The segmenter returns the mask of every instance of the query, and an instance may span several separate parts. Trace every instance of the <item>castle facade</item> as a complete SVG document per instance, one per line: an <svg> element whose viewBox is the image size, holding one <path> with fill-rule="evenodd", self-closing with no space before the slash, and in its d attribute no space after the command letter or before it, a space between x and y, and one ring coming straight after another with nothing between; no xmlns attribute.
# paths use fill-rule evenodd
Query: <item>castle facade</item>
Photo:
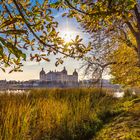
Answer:
<svg viewBox="0 0 140 140"><path fill-rule="evenodd" d="M51 71L47 73L43 70L43 67L42 70L40 72L40 81L43 81L52 83L71 84L69 83L74 84L76 84L74 85L78 84L78 74L76 70L76 68L72 75L68 75L66 68L64 67L65 68L61 71Z"/></svg>

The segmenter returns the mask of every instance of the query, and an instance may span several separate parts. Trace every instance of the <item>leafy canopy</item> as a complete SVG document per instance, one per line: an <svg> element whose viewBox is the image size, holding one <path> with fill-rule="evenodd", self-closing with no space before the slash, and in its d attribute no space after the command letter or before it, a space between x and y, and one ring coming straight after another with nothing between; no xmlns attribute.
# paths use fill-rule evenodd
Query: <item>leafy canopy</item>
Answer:
<svg viewBox="0 0 140 140"><path fill-rule="evenodd" d="M0 5L1 3L0 10L0 64L0 68L4 71L6 66L7 67L12 67L12 71L21 71L20 67L22 66L22 62L26 60L28 55L30 55L30 59L31 61L35 60L38 62L42 60L42 59L46 61L50 61L48 57L51 53L55 55L59 53L64 55L61 57L57 58L56 65L56 66L61 63L63 63L63 58L67 57L71 57L79 59L80 58L89 50L90 50L90 46L86 47L83 43L82 45L82 40L81 40L78 35L74 40L67 43L59 36L59 34L56 29L58 26L58 22L54 19L53 15L53 11L50 7L50 3L48 0L36 1L33 2L29 0L0 0ZM56 5L54 4L52 3L52 5Z"/></svg>
<svg viewBox="0 0 140 140"><path fill-rule="evenodd" d="M88 67L90 72L92 68L94 73L98 69L102 73L105 68L111 66L111 72L118 83L130 85L130 80L133 84L138 86L140 81L139 77L140 57L140 0L90 0L86 1L82 0L67 0L63 1L61 0L58 4L58 8L60 5L60 3L63 3L64 7L69 9L69 11L63 15L72 18L76 18L81 25L85 31L89 33L93 39L92 45L99 43L96 39L96 35L99 31L101 34L101 36L99 48L93 47L93 52L97 52L97 50L104 50L108 53L108 59L106 59L107 53L96 53L92 53L93 55L87 59L87 69ZM92 59L94 58L103 58L98 61L98 59ZM133 60L133 65L129 60ZM129 74L127 74L129 68ZM127 55L127 51L129 52ZM135 76L131 75L135 74Z"/></svg>
<svg viewBox="0 0 140 140"><path fill-rule="evenodd" d="M138 60L136 52L131 48L130 48L125 45L121 46L119 46L119 48L113 52L113 53L110 57L110 59L116 62L116 64L110 66L111 72L110 72L112 76L112 82L116 84L120 84L124 86L138 86L139 88L140 84L140 68L136 66L138 65L137 64Z"/></svg>

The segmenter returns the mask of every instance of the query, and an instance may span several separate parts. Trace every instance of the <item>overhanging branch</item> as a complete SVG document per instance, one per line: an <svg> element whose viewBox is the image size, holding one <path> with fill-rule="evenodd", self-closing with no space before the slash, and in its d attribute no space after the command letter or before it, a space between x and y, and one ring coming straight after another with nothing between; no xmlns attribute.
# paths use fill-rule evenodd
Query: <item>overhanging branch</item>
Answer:
<svg viewBox="0 0 140 140"><path fill-rule="evenodd" d="M62 54L68 57L69 57L76 58L72 56L57 49L56 50L57 46L55 45L51 45L46 43L40 39L30 26L30 25L24 16L24 15L21 10L16 0L13 0L14 3L18 11L24 22L30 31L33 35L42 45L46 47L46 46L52 49L57 52Z"/></svg>

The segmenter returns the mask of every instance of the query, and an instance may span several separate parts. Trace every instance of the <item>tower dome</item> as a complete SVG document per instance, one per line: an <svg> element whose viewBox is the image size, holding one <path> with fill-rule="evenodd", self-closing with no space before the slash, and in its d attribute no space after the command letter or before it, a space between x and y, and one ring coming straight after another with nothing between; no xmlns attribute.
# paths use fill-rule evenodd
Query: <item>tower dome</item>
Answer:
<svg viewBox="0 0 140 140"><path fill-rule="evenodd" d="M44 69L42 67L41 73L40 71L40 75L44 75L45 73Z"/></svg>
<svg viewBox="0 0 140 140"><path fill-rule="evenodd" d="M78 76L78 74L75 68L75 72L74 70L73 75Z"/></svg>

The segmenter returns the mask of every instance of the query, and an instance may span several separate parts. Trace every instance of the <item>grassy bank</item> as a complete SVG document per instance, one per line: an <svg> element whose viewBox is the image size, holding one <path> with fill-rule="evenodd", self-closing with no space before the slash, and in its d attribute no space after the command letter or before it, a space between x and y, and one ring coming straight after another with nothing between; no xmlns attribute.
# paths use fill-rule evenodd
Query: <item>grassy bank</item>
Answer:
<svg viewBox="0 0 140 140"><path fill-rule="evenodd" d="M140 140L140 98L138 97L134 99L133 98L129 99L127 97L127 101L125 98L124 100L121 104L121 107L123 111L118 115L112 118L107 124L103 125L102 129L96 133L96 137L95 135L92 140Z"/></svg>
<svg viewBox="0 0 140 140"><path fill-rule="evenodd" d="M124 103L133 99L126 99L118 99L113 97L108 94L106 94L107 90L103 90L101 94L99 89L45 89L41 90L37 90L33 90L29 93L17 94L1 94L0 97L0 140L84 140L95 139L97 136L97 134L101 137L100 131L103 131L104 126L112 121L116 117L122 114L127 107L124 107Z"/></svg>

